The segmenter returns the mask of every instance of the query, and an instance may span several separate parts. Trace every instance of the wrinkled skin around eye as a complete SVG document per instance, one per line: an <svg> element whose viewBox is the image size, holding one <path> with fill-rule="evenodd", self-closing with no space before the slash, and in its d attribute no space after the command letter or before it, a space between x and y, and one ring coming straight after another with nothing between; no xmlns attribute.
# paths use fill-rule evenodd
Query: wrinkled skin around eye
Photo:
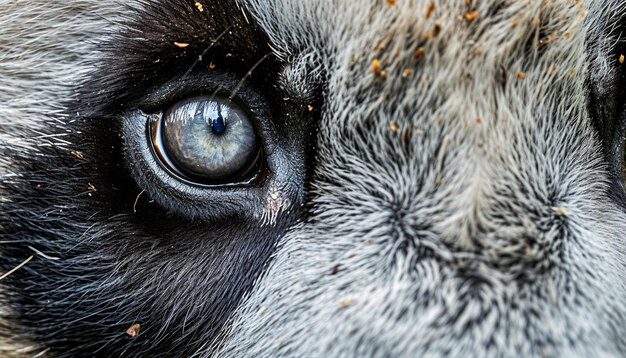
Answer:
<svg viewBox="0 0 626 358"><path fill-rule="evenodd" d="M179 102L169 109L164 115L161 132L164 153L160 153L172 162L182 174L192 179L208 182L216 181L235 180L244 174L255 163L259 153L259 142L257 135L256 128L244 110L233 102L223 98L194 98Z"/></svg>

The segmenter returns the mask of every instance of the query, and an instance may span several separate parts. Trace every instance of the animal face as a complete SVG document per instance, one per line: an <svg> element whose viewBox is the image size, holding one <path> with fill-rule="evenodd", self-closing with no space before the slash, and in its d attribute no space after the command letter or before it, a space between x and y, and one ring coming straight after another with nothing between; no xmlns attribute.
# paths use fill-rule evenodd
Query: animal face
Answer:
<svg viewBox="0 0 626 358"><path fill-rule="evenodd" d="M626 203L622 181L622 141L625 126L625 1L435 0L365 1L282 0L54 1L43 3L0 1L0 249L3 355L199 357L488 356L622 356L626 351Z"/></svg>

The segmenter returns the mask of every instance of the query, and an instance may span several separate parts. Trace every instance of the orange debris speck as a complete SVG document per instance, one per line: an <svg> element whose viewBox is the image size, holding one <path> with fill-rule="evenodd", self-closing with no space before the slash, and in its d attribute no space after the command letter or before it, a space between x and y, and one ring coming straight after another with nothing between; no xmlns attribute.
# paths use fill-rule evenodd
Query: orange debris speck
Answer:
<svg viewBox="0 0 626 358"><path fill-rule="evenodd" d="M376 75L377 75L380 73L381 65L380 61L377 59L375 59L372 64L372 73Z"/></svg>
<svg viewBox="0 0 626 358"><path fill-rule="evenodd" d="M556 215L564 217L567 217L572 216L572 213L568 210L566 208L560 207L552 207L552 209Z"/></svg>
<svg viewBox="0 0 626 358"><path fill-rule="evenodd" d="M427 19L431 17L434 12L435 12L437 7L436 6L433 2L431 2L426 12L425 16Z"/></svg>
<svg viewBox="0 0 626 358"><path fill-rule="evenodd" d="M347 308L356 304L358 302L354 299L345 299L338 302L338 307L344 309L342 308Z"/></svg>
<svg viewBox="0 0 626 358"><path fill-rule="evenodd" d="M137 323L134 324L126 330L126 334L129 336L134 338L135 337L140 333L141 329L141 325Z"/></svg>
<svg viewBox="0 0 626 358"><path fill-rule="evenodd" d="M389 127L391 131L394 135L398 133L399 132L399 128L398 124L394 121L389 124Z"/></svg>
<svg viewBox="0 0 626 358"><path fill-rule="evenodd" d="M185 48L189 46L190 45L189 43L181 42L174 42L174 45L180 48Z"/></svg>
<svg viewBox="0 0 626 358"><path fill-rule="evenodd" d="M312 105L308 105L308 107L307 107L309 112L313 112L314 111L314 107Z"/></svg>
<svg viewBox="0 0 626 358"><path fill-rule="evenodd" d="M200 12L203 12L204 11L204 7L202 3L198 2L196 2L195 5Z"/></svg>
<svg viewBox="0 0 626 358"><path fill-rule="evenodd" d="M425 54L425 48L423 47L421 47L417 49L415 53L415 58L420 59L418 58L422 58Z"/></svg>
<svg viewBox="0 0 626 358"><path fill-rule="evenodd" d="M216 68L216 64L212 62L209 64L209 69L213 70L214 69Z"/></svg>
<svg viewBox="0 0 626 358"><path fill-rule="evenodd" d="M411 69L405 69L403 73L404 76L407 77L412 76L413 74L413 70Z"/></svg>
<svg viewBox="0 0 626 358"><path fill-rule="evenodd" d="M557 64L553 63L550 67L549 72L550 75L554 75L557 72L558 68Z"/></svg>
<svg viewBox="0 0 626 358"><path fill-rule="evenodd" d="M396 0L387 0L387 4L390 6L395 6L396 4Z"/></svg>
<svg viewBox="0 0 626 358"><path fill-rule="evenodd" d="M466 13L464 17L469 22L471 22L477 19L479 15L477 11L473 11Z"/></svg>
<svg viewBox="0 0 626 358"><path fill-rule="evenodd" d="M621 54L619 58L619 61L622 65L625 61L625 55L623 54Z"/></svg>
<svg viewBox="0 0 626 358"><path fill-rule="evenodd" d="M551 43L558 39L558 36L556 35L550 35L545 38L539 40L539 45L546 45Z"/></svg>
<svg viewBox="0 0 626 358"><path fill-rule="evenodd" d="M518 72L517 74L517 78L520 79L524 79L526 76L527 75L523 72Z"/></svg>
<svg viewBox="0 0 626 358"><path fill-rule="evenodd" d="M82 152L78 151L73 151L72 150L71 155L74 157L78 159L84 159L84 154Z"/></svg>

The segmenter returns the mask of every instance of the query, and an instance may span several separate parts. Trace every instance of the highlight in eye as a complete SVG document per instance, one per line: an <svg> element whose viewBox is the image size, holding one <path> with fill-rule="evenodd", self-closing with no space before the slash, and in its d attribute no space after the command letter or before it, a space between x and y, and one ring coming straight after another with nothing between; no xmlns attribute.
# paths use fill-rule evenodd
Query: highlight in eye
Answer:
<svg viewBox="0 0 626 358"><path fill-rule="evenodd" d="M256 128L244 109L229 99L222 97L197 97L178 102L166 111L160 119L153 124L152 137L153 148L161 161L168 169L184 179L200 184L225 184L236 183L246 178L259 161L261 150Z"/></svg>

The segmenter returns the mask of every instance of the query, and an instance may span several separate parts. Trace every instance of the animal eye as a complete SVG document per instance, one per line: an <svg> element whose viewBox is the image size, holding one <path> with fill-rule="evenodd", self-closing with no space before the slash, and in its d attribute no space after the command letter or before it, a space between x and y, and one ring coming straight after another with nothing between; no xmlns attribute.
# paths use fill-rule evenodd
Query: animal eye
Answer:
<svg viewBox="0 0 626 358"><path fill-rule="evenodd" d="M156 156L163 166L180 179L203 185L233 184L251 180L259 166L261 151L256 126L244 109L230 99L222 97L198 97L180 101L171 107L151 125L151 143Z"/></svg>

